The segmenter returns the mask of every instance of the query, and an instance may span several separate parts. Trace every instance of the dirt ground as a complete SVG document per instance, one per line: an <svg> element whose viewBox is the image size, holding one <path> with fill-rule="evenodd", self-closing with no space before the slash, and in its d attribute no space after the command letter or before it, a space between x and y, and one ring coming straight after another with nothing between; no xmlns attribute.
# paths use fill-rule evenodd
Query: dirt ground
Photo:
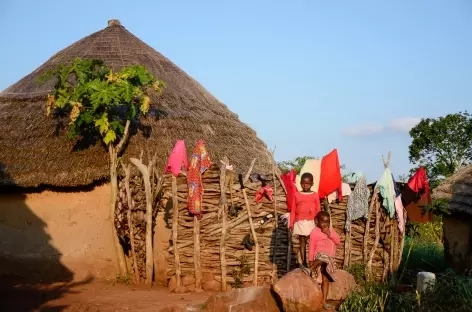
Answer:
<svg viewBox="0 0 472 312"><path fill-rule="evenodd" d="M54 312L58 311L71 312L99 312L129 311L158 312L164 308L173 306L198 305L203 304L211 294L206 292L202 293L172 294L166 288L156 287L150 288L139 288L120 284L100 283L95 282L90 284L64 284L42 285L18 285L14 287L6 285L0 287L0 310L6 312L24 312L29 311Z"/></svg>

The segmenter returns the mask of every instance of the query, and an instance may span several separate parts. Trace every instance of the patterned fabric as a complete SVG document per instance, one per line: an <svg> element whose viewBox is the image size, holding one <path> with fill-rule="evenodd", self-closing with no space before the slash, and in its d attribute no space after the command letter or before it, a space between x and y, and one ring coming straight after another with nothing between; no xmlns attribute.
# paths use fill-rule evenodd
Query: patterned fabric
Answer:
<svg viewBox="0 0 472 312"><path fill-rule="evenodd" d="M191 157L190 162L187 179L188 187L188 208L190 213L197 216L201 215L202 211L202 199L203 193L202 174L210 167L212 163L210 159L203 140L199 140L196 144L193 153Z"/></svg>
<svg viewBox="0 0 472 312"><path fill-rule="evenodd" d="M262 187L256 192L255 197L255 202L258 203L265 197L271 201L273 201L274 196L273 195L274 192L273 191L272 187L268 185L267 185L263 187Z"/></svg>
<svg viewBox="0 0 472 312"><path fill-rule="evenodd" d="M315 256L314 260L318 260L326 264L326 271L329 277L329 278L332 282L336 281L334 274L335 273L337 269L336 267L335 260L326 253L319 253ZM316 278L318 278L321 268L320 266L314 273Z"/></svg>
<svg viewBox="0 0 472 312"><path fill-rule="evenodd" d="M345 226L346 231L350 231L351 222L360 218L368 218L369 200L370 192L366 184L366 179L363 175L356 185L348 200L347 207L347 216Z"/></svg>

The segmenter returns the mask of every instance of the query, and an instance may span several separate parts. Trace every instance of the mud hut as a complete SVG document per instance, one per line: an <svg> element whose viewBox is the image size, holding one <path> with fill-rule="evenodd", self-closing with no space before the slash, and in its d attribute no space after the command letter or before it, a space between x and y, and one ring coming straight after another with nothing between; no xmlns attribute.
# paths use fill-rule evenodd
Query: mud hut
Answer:
<svg viewBox="0 0 472 312"><path fill-rule="evenodd" d="M441 183L433 192L433 199L446 199L448 202L447 209L450 214L443 217L443 226L445 255L446 263L457 272L462 274L472 269L472 165L459 170L453 175Z"/></svg>
<svg viewBox="0 0 472 312"><path fill-rule="evenodd" d="M30 210L42 220L41 231L48 229L48 238L57 248L55 255L76 274L75 278L89 274L99 277L108 278L115 276L116 268L108 216L109 189L108 185L96 186L106 182L109 176L108 153L99 142L93 141L77 144L67 139L66 134L67 121L63 124L45 116L45 100L54 83L39 84L37 80L45 72L78 57L86 59L101 59L116 71L125 65L139 64L145 66L152 74L166 82L168 86L163 95L151 97L151 113L135 128L123 158L138 157L143 152L157 155L157 167L162 169L176 139L184 139L188 142L204 139L214 158L219 159L226 155L231 156L231 162L241 171L247 170L253 158L259 158L254 168L260 171L271 169L266 153L268 149L252 129L240 121L238 117L196 81L168 59L128 31L116 20L110 20L107 27L80 40L60 51L35 70L0 93L0 189L0 211L3 222L0 223L0 233L9 233L11 228L21 224L22 229L41 225L26 220L17 220L21 215L15 215L16 207L27 205ZM29 259L31 267L44 267L42 251L35 247L33 237L37 231L24 229L22 242L8 242L12 235L2 235L3 246L16 246L14 251L1 247L0 256L8 258L15 264L16 258ZM10 271L20 272L12 266ZM1 270L7 272L8 268L4 266ZM8 224L13 219L16 224Z"/></svg>

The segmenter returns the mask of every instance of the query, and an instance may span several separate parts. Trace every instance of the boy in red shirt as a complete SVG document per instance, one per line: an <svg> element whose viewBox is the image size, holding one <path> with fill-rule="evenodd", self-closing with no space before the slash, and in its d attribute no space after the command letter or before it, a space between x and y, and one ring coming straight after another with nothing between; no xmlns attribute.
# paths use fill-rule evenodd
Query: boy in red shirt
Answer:
<svg viewBox="0 0 472 312"><path fill-rule="evenodd" d="M318 195L319 194L310 190L313 185L313 175L310 173L304 173L301 177L301 182L302 192L296 192L293 198L292 207L293 207L290 213L290 223L289 227L292 231L293 235L297 235L299 237L301 258L303 267L307 267L306 252L306 246L308 238L315 227L314 219L320 210L320 200Z"/></svg>
<svg viewBox="0 0 472 312"><path fill-rule="evenodd" d="M333 228L330 228L330 217L328 213L324 211L318 213L316 220L317 226L310 235L310 246L309 257L310 267L315 276L318 277L318 270L320 269L322 276L322 287L325 309L330 309L326 303L326 300L329 288L329 282L334 282L335 280L333 274L336 269L334 258L336 252L336 248L340 243L340 237Z"/></svg>

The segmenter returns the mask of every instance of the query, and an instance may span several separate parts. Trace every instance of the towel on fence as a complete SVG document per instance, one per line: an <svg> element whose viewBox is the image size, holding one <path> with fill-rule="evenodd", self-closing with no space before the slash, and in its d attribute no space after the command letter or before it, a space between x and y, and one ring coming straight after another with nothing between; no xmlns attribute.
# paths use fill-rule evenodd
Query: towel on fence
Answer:
<svg viewBox="0 0 472 312"><path fill-rule="evenodd" d="M370 192L367 186L365 176L362 176L360 180L357 183L354 189L349 198L347 205L347 216L345 226L346 231L350 231L350 226L351 222L360 218L368 218L369 200Z"/></svg>

